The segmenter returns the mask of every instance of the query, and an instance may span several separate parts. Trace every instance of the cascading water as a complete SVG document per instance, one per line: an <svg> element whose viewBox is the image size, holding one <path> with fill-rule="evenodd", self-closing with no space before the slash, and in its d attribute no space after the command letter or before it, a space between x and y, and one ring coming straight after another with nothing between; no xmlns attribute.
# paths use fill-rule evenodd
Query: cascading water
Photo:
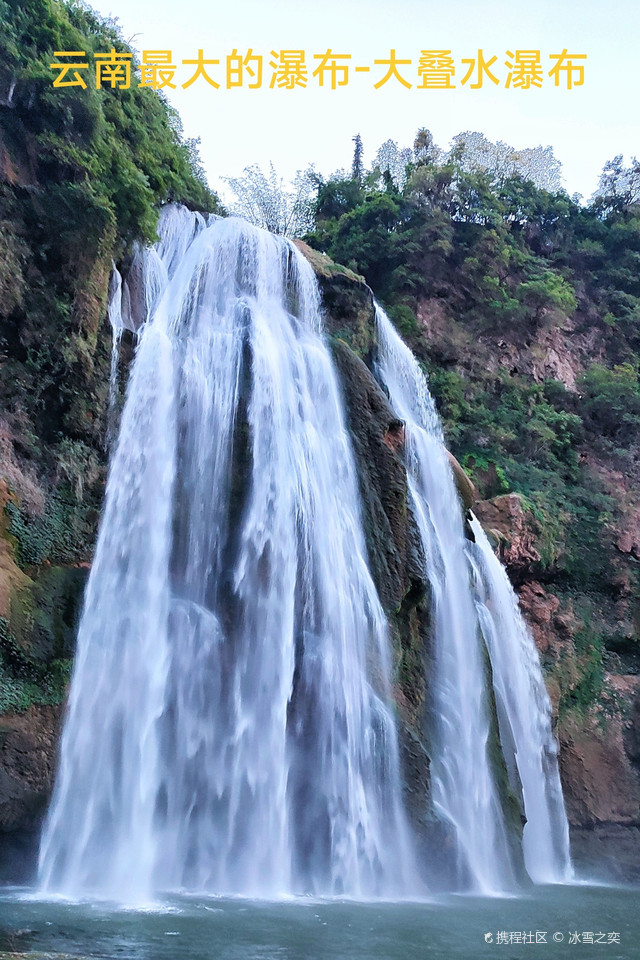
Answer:
<svg viewBox="0 0 640 960"><path fill-rule="evenodd" d="M107 421L107 431L105 441L105 448L110 451L115 438L116 411L118 396L119 355L120 346L123 330L122 303L122 279L113 262L109 290L108 317L112 332L112 346L111 353Z"/></svg>
<svg viewBox="0 0 640 960"><path fill-rule="evenodd" d="M393 408L405 422L409 487L422 539L432 597L433 649L430 715L432 793L435 809L453 828L458 854L459 880L473 890L487 892L513 889L516 873L503 806L499 799L489 740L498 732L492 729L486 687L492 674L501 741L513 790L521 791L527 823L523 838L525 862L532 879L543 883L569 879L568 830L557 766L557 749L551 732L549 704L534 643L524 626L506 573L493 553L478 522L474 519L475 547L465 536L462 514L435 407L426 380L416 360L381 309L377 308L379 350L378 373L388 391Z"/></svg>
<svg viewBox="0 0 640 960"><path fill-rule="evenodd" d="M435 809L453 827L458 853L458 882L477 892L487 893L511 888L516 884L507 828L492 772L489 752L490 724L485 692L485 669L475 607L468 580L463 520L435 406L420 367L381 309L377 308L380 377L388 391L392 406L405 423L407 470L411 497L424 548L430 586L433 629L433 666L430 681L431 790Z"/></svg>
<svg viewBox="0 0 640 960"><path fill-rule="evenodd" d="M467 549L476 574L478 616L490 656L502 748L506 761L512 788L517 794L521 790L527 821L523 833L523 850L527 871L535 882L545 883L571 880L572 872L569 851L569 834L558 768L558 748L552 732L551 707L534 641L522 617L516 596L503 566L495 555L478 519L471 515L470 525L476 543L468 542Z"/></svg>
<svg viewBox="0 0 640 960"><path fill-rule="evenodd" d="M84 606L55 790L41 845L41 888L74 896L97 895L126 901L145 900L156 891L177 888L262 896L301 891L362 897L402 895L416 890L409 836L402 807L396 732L389 704L387 627L365 559L355 470L330 357L321 335L318 290L310 267L292 244L234 219L205 219L172 206L161 217L159 242L152 251L139 251L122 294L123 316L143 321L106 493L106 502Z"/></svg>

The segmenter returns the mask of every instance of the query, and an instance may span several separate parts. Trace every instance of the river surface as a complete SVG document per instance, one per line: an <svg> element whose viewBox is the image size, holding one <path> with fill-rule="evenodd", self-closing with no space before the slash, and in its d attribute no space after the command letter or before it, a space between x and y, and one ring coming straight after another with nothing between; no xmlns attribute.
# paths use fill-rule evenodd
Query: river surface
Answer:
<svg viewBox="0 0 640 960"><path fill-rule="evenodd" d="M638 888L563 885L537 888L529 895L509 899L448 896L424 903L358 902L300 899L275 902L212 898L203 896L173 897L143 909L124 909L102 903L74 903L38 900L26 889L6 888L0 891L0 958L95 958L113 960L415 960L478 960L482 958L561 960L633 960L640 957L640 904Z"/></svg>

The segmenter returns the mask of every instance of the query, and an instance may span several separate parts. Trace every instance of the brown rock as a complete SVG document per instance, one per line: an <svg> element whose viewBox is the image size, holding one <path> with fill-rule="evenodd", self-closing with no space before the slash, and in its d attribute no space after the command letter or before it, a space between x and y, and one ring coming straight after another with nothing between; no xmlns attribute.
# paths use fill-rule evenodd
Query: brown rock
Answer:
<svg viewBox="0 0 640 960"><path fill-rule="evenodd" d="M573 826L590 827L603 823L612 824L637 825L640 802L640 784L637 774L632 768L624 746L622 722L616 718L608 719L603 725L594 718L589 725L579 725L574 719L566 718L560 721L558 732L561 746L560 758L562 779L568 816Z"/></svg>
<svg viewBox="0 0 640 960"><path fill-rule="evenodd" d="M541 556L537 548L537 543L539 536L538 526L531 511L525 509L522 497L515 492L476 503L474 510L483 526L492 530L499 539L499 552L500 558L507 568L510 576L515 582L520 582L534 575L540 564Z"/></svg>
<svg viewBox="0 0 640 960"><path fill-rule="evenodd" d="M558 597L550 593L539 583L534 580L521 585L518 590L521 609L525 619L529 625L538 649L542 654L546 654L549 660L557 659L560 649L564 643L567 634L563 637L559 635L563 631L558 629L556 617L560 604ZM569 631L570 635L573 622L567 613L558 618L563 622L565 631Z"/></svg>
<svg viewBox="0 0 640 960"><path fill-rule="evenodd" d="M473 509L478 499L478 494L475 486L457 459L447 450L447 454L454 478L458 494L462 502L465 509Z"/></svg>
<svg viewBox="0 0 640 960"><path fill-rule="evenodd" d="M553 617L559 608L560 602L556 596L546 592L540 583L530 582L521 586L520 595L520 602L529 620L543 626L550 624Z"/></svg>
<svg viewBox="0 0 640 960"><path fill-rule="evenodd" d="M0 717L0 832L7 832L19 829L30 829L41 814L50 795L53 784L63 709L62 705L49 706L33 705L24 714L7 714Z"/></svg>
<svg viewBox="0 0 640 960"><path fill-rule="evenodd" d="M383 443L394 453L403 450L405 442L405 428L402 421L393 421L381 438Z"/></svg>
<svg viewBox="0 0 640 960"><path fill-rule="evenodd" d="M636 509L623 519L624 528L619 534L615 541L615 545L618 551L623 554L630 555L637 560L640 559L640 509Z"/></svg>

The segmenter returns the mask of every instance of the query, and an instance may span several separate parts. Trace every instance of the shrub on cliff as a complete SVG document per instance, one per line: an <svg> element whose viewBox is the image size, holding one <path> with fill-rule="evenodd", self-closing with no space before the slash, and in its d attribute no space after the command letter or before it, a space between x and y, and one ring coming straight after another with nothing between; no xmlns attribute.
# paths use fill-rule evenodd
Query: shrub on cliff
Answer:
<svg viewBox="0 0 640 960"><path fill-rule="evenodd" d="M612 370L601 364L593 364L580 379L583 415L588 420L594 431L599 431L607 438L627 437L632 433L640 433L640 386L637 370L629 363L614 366Z"/></svg>

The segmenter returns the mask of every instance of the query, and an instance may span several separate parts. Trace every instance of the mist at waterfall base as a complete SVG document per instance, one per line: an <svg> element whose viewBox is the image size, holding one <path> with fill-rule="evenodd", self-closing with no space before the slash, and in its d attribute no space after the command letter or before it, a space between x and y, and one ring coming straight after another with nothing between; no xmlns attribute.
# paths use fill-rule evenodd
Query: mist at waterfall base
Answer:
<svg viewBox="0 0 640 960"><path fill-rule="evenodd" d="M323 339L318 288L311 267L293 245L235 219L206 219L175 206L162 213L156 248L138 251L125 283L114 280L110 312L114 333L111 404L115 403L118 340L124 325L139 339L107 485L104 513L86 594L55 789L40 848L40 889L46 895L145 904L172 891L273 900L290 895L400 901L428 897L413 830L405 812L397 731L390 691L392 667L388 628L367 564L356 471L329 349ZM571 879L566 822L547 698L534 644L520 616L511 586L474 517L464 524L435 409L419 366L379 309L377 374L405 428L410 497L421 539L434 616L427 716L433 810L446 829L456 888L479 895L513 893L523 880L519 844L510 822L500 770L527 815L522 850L528 875L539 884ZM491 754L499 733L504 765Z"/></svg>

